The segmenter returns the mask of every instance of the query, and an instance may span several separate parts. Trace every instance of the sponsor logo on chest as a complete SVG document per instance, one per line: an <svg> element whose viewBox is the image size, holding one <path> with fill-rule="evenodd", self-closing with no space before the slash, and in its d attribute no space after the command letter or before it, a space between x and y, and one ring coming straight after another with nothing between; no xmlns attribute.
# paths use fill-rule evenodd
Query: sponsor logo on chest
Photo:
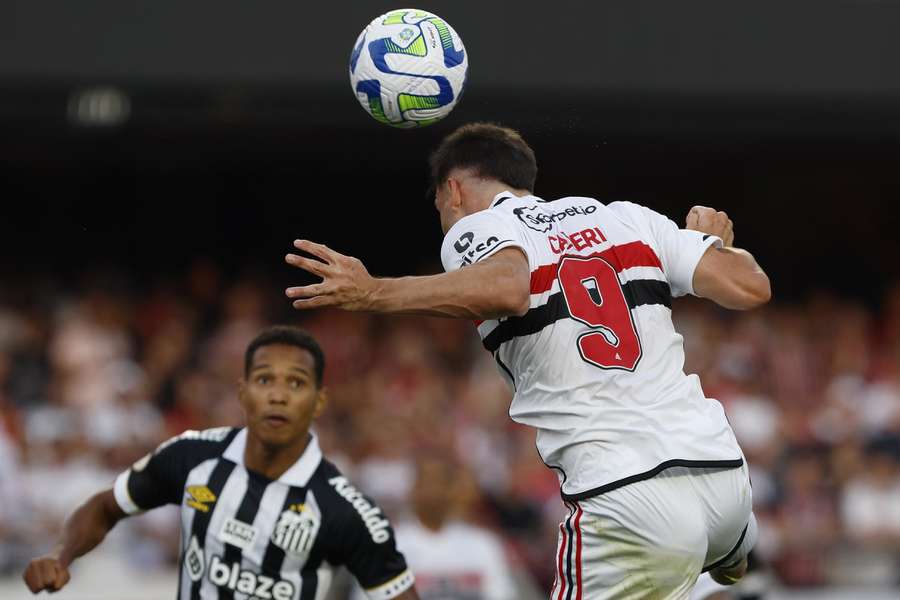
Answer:
<svg viewBox="0 0 900 600"><path fill-rule="evenodd" d="M198 582L206 574L209 581L216 586L245 594L253 598L264 600L290 600L294 598L295 587L291 582L260 574L251 570L242 569L240 563L236 562L229 565L219 555L213 555L207 569L204 552L193 535L184 556L184 565L191 581Z"/></svg>
<svg viewBox="0 0 900 600"><path fill-rule="evenodd" d="M264 600L291 600L294 596L294 585L286 580L280 580L248 570L241 569L240 563L236 562L230 565L225 562L218 556L213 555L208 572L208 579L214 585Z"/></svg>
<svg viewBox="0 0 900 600"><path fill-rule="evenodd" d="M233 518L228 518L225 521L219 534L219 538L222 542L244 549L249 548L253 543L257 535L257 529L252 526Z"/></svg>

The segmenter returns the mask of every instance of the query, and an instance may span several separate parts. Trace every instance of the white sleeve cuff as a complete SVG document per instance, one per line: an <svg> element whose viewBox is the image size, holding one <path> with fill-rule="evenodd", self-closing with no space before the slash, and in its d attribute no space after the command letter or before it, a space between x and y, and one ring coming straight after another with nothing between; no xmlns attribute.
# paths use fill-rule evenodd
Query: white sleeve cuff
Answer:
<svg viewBox="0 0 900 600"><path fill-rule="evenodd" d="M505 239L498 242L493 246L479 254L477 253L472 255L469 259L472 264L476 263L489 257L504 249L512 247L519 249L527 259L528 254L520 241L513 239Z"/></svg>
<svg viewBox="0 0 900 600"><path fill-rule="evenodd" d="M128 469L120 474L115 480L114 489L114 496L120 508L128 515L132 515L141 511L140 507L135 504L128 491L128 479L132 470Z"/></svg>
<svg viewBox="0 0 900 600"><path fill-rule="evenodd" d="M702 242L694 247L694 254L685 258L683 264L687 269L683 281L687 284L683 290L672 286L671 293L674 298L688 294L695 295L693 287L693 276L697 266L709 247L712 246L719 248L723 247L723 241L719 237L709 234L705 234Z"/></svg>
<svg viewBox="0 0 900 600"><path fill-rule="evenodd" d="M407 570L385 583L374 588L366 589L366 594L369 600L391 600L412 587L415 582L415 578L412 572Z"/></svg>

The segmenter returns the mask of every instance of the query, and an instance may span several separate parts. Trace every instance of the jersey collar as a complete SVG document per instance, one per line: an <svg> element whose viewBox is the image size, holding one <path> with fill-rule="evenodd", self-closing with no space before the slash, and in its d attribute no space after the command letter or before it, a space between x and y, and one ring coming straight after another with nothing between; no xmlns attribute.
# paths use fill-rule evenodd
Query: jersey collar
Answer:
<svg viewBox="0 0 900 600"><path fill-rule="evenodd" d="M284 473L276 480L287 485L299 487L305 487L321 462L323 456L316 435L310 431L311 438L300 458ZM247 436L247 428L242 428L229 445L222 457L244 467L244 454Z"/></svg>
<svg viewBox="0 0 900 600"><path fill-rule="evenodd" d="M500 205L502 203L507 200L520 200L528 198L536 198L532 195L518 196L508 190L504 190L495 196L493 200L490 204L488 208L493 208ZM539 198L537 201L541 201Z"/></svg>
<svg viewBox="0 0 900 600"><path fill-rule="evenodd" d="M496 195L493 200L489 206L489 208L493 208L499 205L504 201L515 197L516 196L507 190L504 191Z"/></svg>

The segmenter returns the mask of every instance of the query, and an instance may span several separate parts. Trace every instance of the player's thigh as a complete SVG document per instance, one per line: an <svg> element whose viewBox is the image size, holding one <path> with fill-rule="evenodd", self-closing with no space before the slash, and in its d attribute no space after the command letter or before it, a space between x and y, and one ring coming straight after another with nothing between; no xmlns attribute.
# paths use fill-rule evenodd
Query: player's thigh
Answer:
<svg viewBox="0 0 900 600"><path fill-rule="evenodd" d="M551 600L642 598L687 598L700 572L706 552L706 534L702 514L689 486L654 478L570 505L569 515L561 523L557 556L557 580Z"/></svg>

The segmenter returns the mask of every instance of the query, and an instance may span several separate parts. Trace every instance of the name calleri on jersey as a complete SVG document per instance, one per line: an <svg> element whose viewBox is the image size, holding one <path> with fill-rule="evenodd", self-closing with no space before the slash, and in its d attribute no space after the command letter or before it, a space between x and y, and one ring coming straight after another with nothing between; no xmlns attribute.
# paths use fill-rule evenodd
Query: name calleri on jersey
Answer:
<svg viewBox="0 0 900 600"><path fill-rule="evenodd" d="M709 246L722 244L720 238L678 228L671 220L647 208L627 202L602 203L592 198L570 197L548 202L533 196L517 197L507 191L497 195L488 209L463 217L446 234L441 253L444 270L451 271L485 259L510 246L521 250L528 259L530 272L530 308L525 315L475 322L484 345L515 388L509 415L516 421L537 428L537 447L545 463L558 471L564 498L574 500L596 495L637 480L648 478L669 466L708 467L733 467L742 465L742 455L719 403L705 398L697 377L684 374L683 341L671 322L671 297L693 293L692 278L697 264Z"/></svg>
<svg viewBox="0 0 900 600"><path fill-rule="evenodd" d="M327 592L335 566L346 565L372 599L389 600L412 586L413 578L402 555L396 550L392 528L380 509L346 480L334 466L322 457L316 438L312 437L302 457L275 482L243 468L246 429L219 428L200 432L188 432L166 442L117 478L114 490L119 505L129 514L169 503L181 503L182 531L182 569L179 586L179 600L231 599L235 592L264 600L320 600Z"/></svg>

